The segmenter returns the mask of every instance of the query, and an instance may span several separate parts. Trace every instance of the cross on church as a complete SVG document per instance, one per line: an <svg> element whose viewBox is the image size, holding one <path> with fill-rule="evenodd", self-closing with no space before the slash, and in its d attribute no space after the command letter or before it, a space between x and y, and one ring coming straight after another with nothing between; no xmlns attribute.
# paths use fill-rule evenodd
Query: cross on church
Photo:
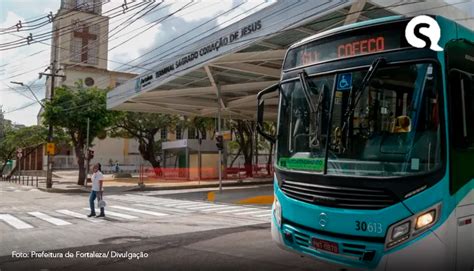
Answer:
<svg viewBox="0 0 474 271"><path fill-rule="evenodd" d="M82 50L81 51L81 62L87 63L88 57L88 48L89 40L96 40L98 36L89 32L89 27L87 26L83 26L82 28L82 32L76 31L74 31L74 37L81 38L82 41L81 46Z"/></svg>

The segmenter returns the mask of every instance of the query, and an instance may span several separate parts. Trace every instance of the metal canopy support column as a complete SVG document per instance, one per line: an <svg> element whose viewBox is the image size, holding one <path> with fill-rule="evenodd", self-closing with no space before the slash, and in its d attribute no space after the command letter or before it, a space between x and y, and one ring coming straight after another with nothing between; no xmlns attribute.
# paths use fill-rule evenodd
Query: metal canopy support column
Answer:
<svg viewBox="0 0 474 271"><path fill-rule="evenodd" d="M217 112L218 118L218 135L222 134L221 133L221 111L222 107L226 109L226 106L223 100L222 100L220 88L218 86L215 81L209 66L206 65L204 68L206 72L210 82L213 88L215 89L217 97L218 108ZM222 192L222 150L218 150L219 161L218 165L219 185L219 191Z"/></svg>
<svg viewBox="0 0 474 271"><path fill-rule="evenodd" d="M357 0L357 1L353 3L350 9L348 14L345 19L344 24L345 25L351 24L357 22L358 18L360 17L364 7L367 1L365 0Z"/></svg>

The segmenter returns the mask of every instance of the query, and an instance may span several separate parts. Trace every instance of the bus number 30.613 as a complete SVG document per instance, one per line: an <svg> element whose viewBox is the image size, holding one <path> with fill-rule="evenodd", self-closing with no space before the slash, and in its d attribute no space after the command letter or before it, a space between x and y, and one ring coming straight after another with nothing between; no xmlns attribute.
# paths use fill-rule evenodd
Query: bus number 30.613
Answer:
<svg viewBox="0 0 474 271"><path fill-rule="evenodd" d="M378 233L382 233L382 225L381 223L371 222L360 221L356 221L356 231L360 231Z"/></svg>

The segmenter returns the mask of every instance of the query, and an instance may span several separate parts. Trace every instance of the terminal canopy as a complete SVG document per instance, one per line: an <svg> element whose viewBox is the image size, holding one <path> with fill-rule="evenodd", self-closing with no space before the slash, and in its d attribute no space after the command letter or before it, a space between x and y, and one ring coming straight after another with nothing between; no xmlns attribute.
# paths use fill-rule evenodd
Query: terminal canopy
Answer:
<svg viewBox="0 0 474 271"><path fill-rule="evenodd" d="M197 40L193 39L186 43L177 43L175 47L179 49L148 72L142 74L120 86L108 93L107 104L108 109L128 111L166 113L193 116L204 116L215 117L220 106L223 118L244 119L256 119L256 94L261 90L279 81L283 61L287 48L292 44L306 37L343 25L365 20L403 14L410 16L421 14L438 14L453 19L467 18L458 8L441 1L414 3L387 0L371 1L360 1L339 0L327 1L323 4L319 1L279 1L237 22ZM278 100L276 96L273 100L266 100L266 117L276 118ZM472 27L472 20L459 21L468 24Z"/></svg>

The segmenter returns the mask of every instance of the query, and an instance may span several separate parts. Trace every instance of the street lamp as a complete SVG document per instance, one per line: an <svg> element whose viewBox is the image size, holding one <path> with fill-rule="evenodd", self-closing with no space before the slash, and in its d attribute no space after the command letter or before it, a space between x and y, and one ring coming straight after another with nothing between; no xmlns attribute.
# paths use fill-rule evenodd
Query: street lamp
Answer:
<svg viewBox="0 0 474 271"><path fill-rule="evenodd" d="M29 85L26 85L22 82L10 81L10 83L18 85L25 87L30 91L37 102L43 107L45 106L41 103L41 102L37 97L30 87Z"/></svg>

